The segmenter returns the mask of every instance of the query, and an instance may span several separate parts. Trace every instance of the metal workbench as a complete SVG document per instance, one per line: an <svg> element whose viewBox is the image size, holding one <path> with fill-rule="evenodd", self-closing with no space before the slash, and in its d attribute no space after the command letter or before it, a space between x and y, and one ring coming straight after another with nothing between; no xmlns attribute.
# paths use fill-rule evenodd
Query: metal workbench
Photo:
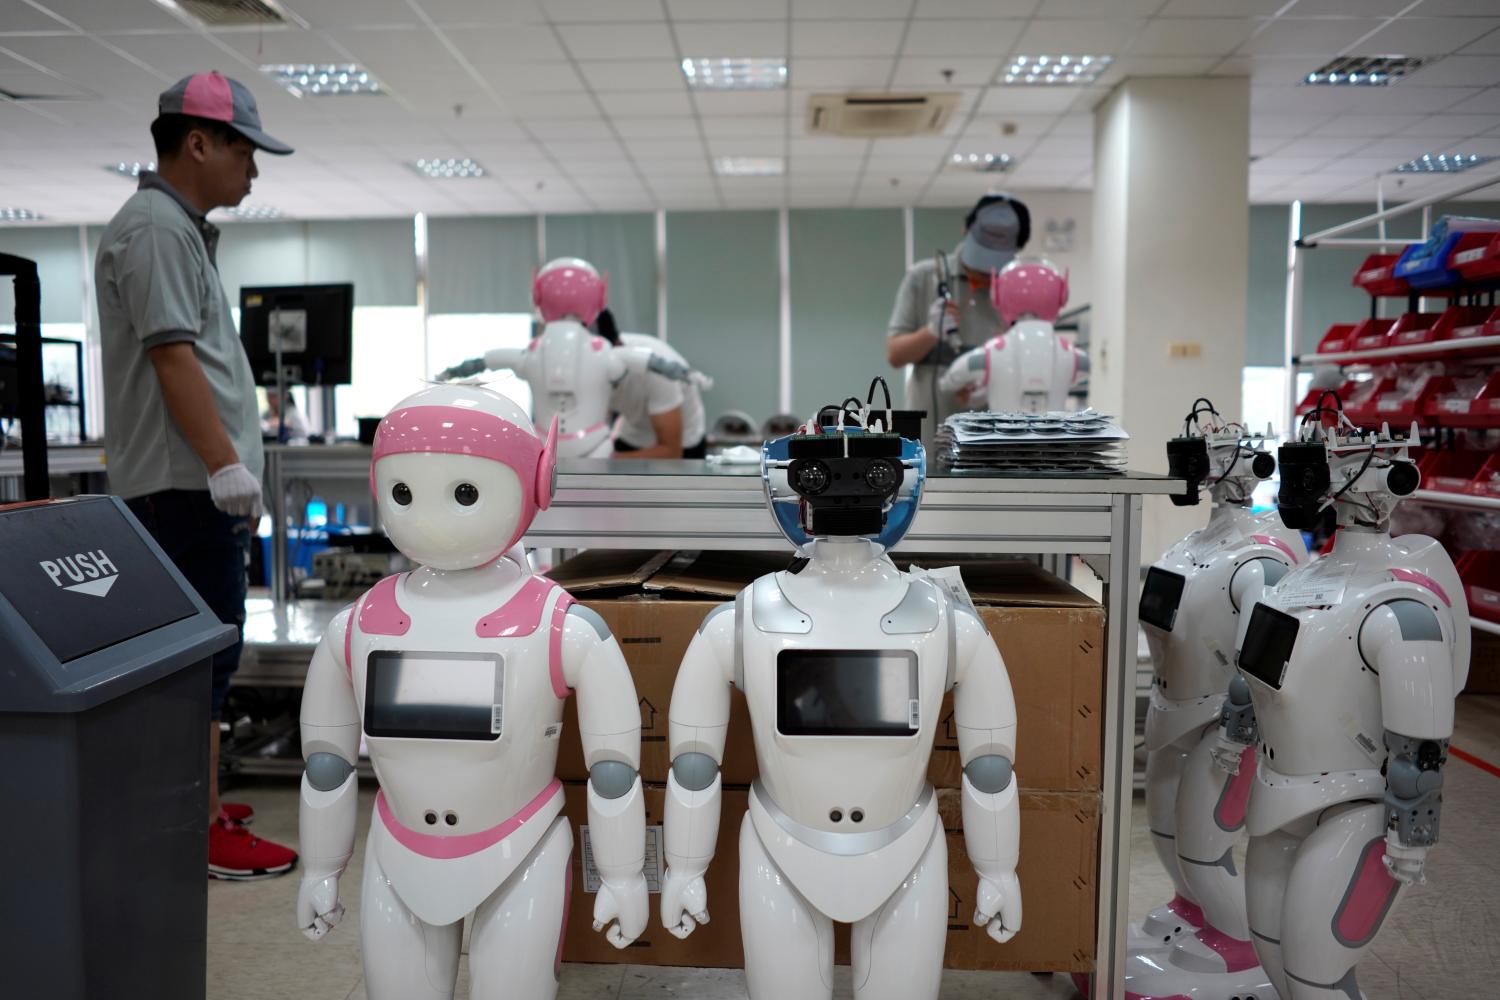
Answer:
<svg viewBox="0 0 1500 1000"><path fill-rule="evenodd" d="M1099 981L1114 987L1099 994L1121 997L1128 900L1142 496L1181 491L1182 481L1141 473L1068 477L994 477L967 473L929 476L916 522L896 553L982 553L1039 554L1054 561L1075 554L1103 580L1106 627L1102 812L1096 953ZM597 548L783 550L788 546L768 517L757 466L715 467L700 461L577 460L560 463L557 494L551 508L538 517L525 539L528 546L567 549ZM238 681L297 684L325 623L338 607L332 602L293 603L252 602L246 628L247 658ZM275 484L294 462L299 475L369 476L367 448L267 449L272 506L281 503Z"/></svg>

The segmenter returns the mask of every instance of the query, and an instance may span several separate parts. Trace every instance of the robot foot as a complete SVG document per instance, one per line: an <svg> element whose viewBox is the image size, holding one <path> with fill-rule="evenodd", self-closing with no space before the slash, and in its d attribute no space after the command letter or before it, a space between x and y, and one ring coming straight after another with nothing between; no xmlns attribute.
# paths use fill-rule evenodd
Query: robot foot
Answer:
<svg viewBox="0 0 1500 1000"><path fill-rule="evenodd" d="M1178 894L1171 901L1150 911L1142 921L1130 924L1127 930L1127 955L1154 951L1161 952L1168 950L1184 935L1189 935L1201 928L1205 922L1201 908Z"/></svg>
<svg viewBox="0 0 1500 1000"><path fill-rule="evenodd" d="M1278 1000L1278 995L1265 972L1256 961L1248 943L1240 943L1210 928L1181 937L1169 951L1131 955L1127 960L1125 978L1126 995L1133 1000L1164 998L1195 1000Z"/></svg>

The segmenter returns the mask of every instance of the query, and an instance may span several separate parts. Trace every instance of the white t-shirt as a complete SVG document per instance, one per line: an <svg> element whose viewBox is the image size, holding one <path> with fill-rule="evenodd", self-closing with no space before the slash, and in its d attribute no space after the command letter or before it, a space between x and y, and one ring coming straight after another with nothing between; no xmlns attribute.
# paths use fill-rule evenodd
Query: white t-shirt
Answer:
<svg viewBox="0 0 1500 1000"><path fill-rule="evenodd" d="M611 409L622 416L617 438L636 448L652 447L658 443L650 417L682 407L682 447L687 448L697 445L705 437L706 427L703 403L698 388L690 383L679 382L653 372L640 375L628 374L611 392ZM620 333L622 346L645 348L667 359L686 365L686 359L662 340L645 334Z"/></svg>

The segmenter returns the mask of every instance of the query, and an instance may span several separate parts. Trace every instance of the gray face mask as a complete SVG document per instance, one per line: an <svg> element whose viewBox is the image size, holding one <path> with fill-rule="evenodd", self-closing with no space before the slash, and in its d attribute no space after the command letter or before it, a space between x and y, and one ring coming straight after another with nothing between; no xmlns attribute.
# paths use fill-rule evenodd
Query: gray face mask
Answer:
<svg viewBox="0 0 1500 1000"><path fill-rule="evenodd" d="M987 273L1002 268L1012 260L1018 250L1020 219L1012 205L1006 202L995 202L981 209L967 233L960 249L960 257L963 264L970 269Z"/></svg>

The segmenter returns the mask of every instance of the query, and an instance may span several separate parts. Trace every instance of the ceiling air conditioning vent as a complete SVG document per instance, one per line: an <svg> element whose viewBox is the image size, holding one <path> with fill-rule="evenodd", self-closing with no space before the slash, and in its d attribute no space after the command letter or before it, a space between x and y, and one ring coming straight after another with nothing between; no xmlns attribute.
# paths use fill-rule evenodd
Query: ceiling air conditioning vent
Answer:
<svg viewBox="0 0 1500 1000"><path fill-rule="evenodd" d="M175 6L194 19L210 27L261 24L281 24L287 22L287 17L274 0L174 0Z"/></svg>
<svg viewBox="0 0 1500 1000"><path fill-rule="evenodd" d="M897 137L927 135L940 132L956 109L960 95L955 92L922 94L814 94L808 100L808 130L811 134L853 137Z"/></svg>

